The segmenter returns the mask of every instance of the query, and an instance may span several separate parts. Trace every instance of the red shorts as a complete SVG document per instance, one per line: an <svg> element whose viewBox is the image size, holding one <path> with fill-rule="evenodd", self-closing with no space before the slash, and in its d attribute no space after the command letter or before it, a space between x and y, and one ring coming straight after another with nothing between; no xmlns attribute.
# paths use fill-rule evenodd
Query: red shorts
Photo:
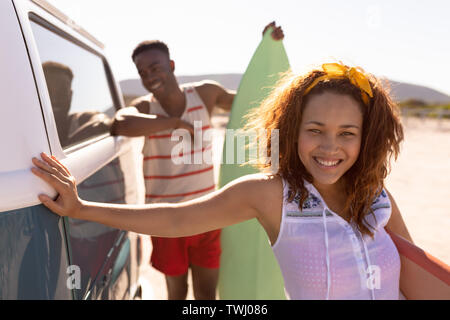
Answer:
<svg viewBox="0 0 450 320"><path fill-rule="evenodd" d="M220 237L221 229L208 232L188 237L172 238L151 237L153 248L151 258L151 262L152 266L166 275L171 276L176 276L186 274L190 264L206 268L218 268L220 263L220 256L221 252Z"/></svg>

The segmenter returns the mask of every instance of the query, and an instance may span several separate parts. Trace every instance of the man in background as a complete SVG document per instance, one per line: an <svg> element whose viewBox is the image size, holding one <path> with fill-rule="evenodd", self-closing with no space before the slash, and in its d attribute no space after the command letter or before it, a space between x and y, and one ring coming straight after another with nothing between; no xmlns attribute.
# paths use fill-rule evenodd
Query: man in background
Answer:
<svg viewBox="0 0 450 320"><path fill-rule="evenodd" d="M230 111L236 92L225 88L215 81L208 81L179 85L174 74L175 62L171 60L169 50L166 44L157 40L141 42L133 51L132 56L143 85L150 93L132 101L131 105L136 108L124 108L117 113L111 129L112 134L128 136L146 136L143 151L143 169L146 191L146 203L171 202L181 202L204 195L215 190L213 165L207 161L198 162L192 159L201 155L201 159L211 159L211 141L206 139L198 147L196 143L190 152L172 153L179 141L171 141L172 132L176 129L187 129L193 137L199 130L204 137L211 128L210 118L214 107ZM192 270L192 280L195 299L202 300L215 300L221 249L220 244L220 230L214 230L206 233L188 237L176 238L166 238L152 237L153 250L150 264L165 275L169 300L185 300L188 289L187 283L188 269ZM276 40L284 39L283 30L273 22L265 27L264 31L269 27L273 27L272 37ZM194 121L201 125L194 126Z"/></svg>

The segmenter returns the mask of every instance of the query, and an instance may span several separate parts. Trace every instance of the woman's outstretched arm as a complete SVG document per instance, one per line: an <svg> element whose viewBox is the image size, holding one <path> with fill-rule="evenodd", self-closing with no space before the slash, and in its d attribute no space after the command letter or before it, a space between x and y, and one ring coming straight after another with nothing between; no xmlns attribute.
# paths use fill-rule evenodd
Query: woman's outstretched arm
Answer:
<svg viewBox="0 0 450 320"><path fill-rule="evenodd" d="M91 202L82 200L78 197L75 179L64 166L55 159L41 153L42 161L34 157L32 172L49 184L58 192L59 196L54 200L46 195L39 195L40 201L51 210L61 216L68 216L74 218L96 222L120 229L163 237L177 237L197 234L212 230L218 229L247 220L258 217L257 203L262 194L254 192L258 189L261 179L253 179L245 177L232 182L220 190L196 199L176 204L121 205Z"/></svg>

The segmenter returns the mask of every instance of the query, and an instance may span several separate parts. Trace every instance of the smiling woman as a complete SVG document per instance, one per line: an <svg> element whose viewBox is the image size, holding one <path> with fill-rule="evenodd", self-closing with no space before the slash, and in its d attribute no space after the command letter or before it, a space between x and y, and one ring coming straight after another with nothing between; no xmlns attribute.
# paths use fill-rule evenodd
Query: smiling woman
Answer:
<svg viewBox="0 0 450 320"><path fill-rule="evenodd" d="M292 197L300 190L300 206L306 199L307 191L303 185L304 180L311 182L323 193L326 201L345 217L353 219L363 233L371 234L370 229L363 222L366 212L370 212L370 202L366 199L375 199L381 190L391 156L397 157L399 150L399 145L403 138L403 131L400 123L398 109L375 77L337 63L324 65L322 70L314 70L302 76L286 75L258 110L248 115L250 121L246 129L280 129L280 171L284 175L293 189ZM295 146L286 141L296 141ZM271 163L261 166L266 168Z"/></svg>
<svg viewBox="0 0 450 320"><path fill-rule="evenodd" d="M54 201L42 194L39 198L46 206L60 215L98 222L112 227L164 237L177 237L197 234L256 218L266 231L284 278L287 291L291 299L398 299L400 286L400 262L399 255L385 228L410 239L394 200L384 188L383 181L389 156L398 152L398 145L402 138L402 130L396 114L396 107L371 75L361 74L371 88L368 102L363 100L359 84L353 84L351 73L345 73L345 77L336 79L323 69L312 70L305 76L293 76L284 79L262 105L252 116L251 128L276 129L280 130L279 171L273 174L258 174L245 176L230 183L220 190L196 199L174 204L165 203L130 206L89 202L78 198L75 181L66 168L54 159L42 154L43 161L33 158L33 172L54 187L61 195ZM380 131L372 122L385 124ZM320 271L310 275L310 268ZM270 163L263 162L263 166L270 167ZM304 92L308 87L310 91L306 96ZM275 152L269 142L268 149ZM313 82L320 77L322 81Z"/></svg>

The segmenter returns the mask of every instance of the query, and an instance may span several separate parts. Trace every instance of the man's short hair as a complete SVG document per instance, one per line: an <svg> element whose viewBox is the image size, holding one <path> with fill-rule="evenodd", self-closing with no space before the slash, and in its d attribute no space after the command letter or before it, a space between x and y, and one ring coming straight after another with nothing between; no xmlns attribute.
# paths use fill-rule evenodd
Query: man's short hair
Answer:
<svg viewBox="0 0 450 320"><path fill-rule="evenodd" d="M132 59L134 63L134 61L136 56L141 53L148 50L155 49L159 50L165 53L169 58L170 60L170 55L168 46L163 42L159 40L148 40L140 43L137 46L134 50L132 54Z"/></svg>

